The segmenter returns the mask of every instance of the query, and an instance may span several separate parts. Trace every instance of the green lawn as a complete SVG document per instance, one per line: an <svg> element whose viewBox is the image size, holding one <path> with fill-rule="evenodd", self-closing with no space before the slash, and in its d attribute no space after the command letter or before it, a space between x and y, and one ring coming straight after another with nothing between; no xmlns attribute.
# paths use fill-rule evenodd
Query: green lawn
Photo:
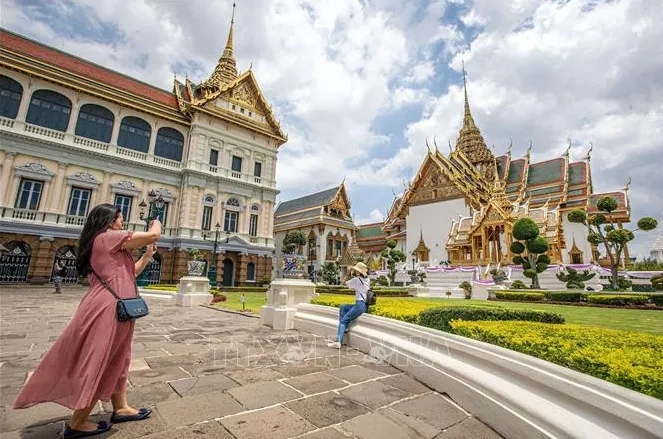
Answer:
<svg viewBox="0 0 663 439"><path fill-rule="evenodd" d="M246 310L256 314L259 314L260 308L266 304L266 294L263 292L245 292L246 301L245 304ZM215 303L214 306L235 310L240 310L244 309L240 300L242 293L238 292L222 292L228 299L224 302Z"/></svg>

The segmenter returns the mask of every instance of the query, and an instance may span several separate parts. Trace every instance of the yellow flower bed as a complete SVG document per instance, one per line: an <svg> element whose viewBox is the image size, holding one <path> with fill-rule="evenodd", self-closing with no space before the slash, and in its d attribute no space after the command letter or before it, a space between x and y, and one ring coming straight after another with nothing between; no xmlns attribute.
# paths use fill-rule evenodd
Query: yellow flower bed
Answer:
<svg viewBox="0 0 663 439"><path fill-rule="evenodd" d="M452 321L451 326L454 333L507 348L567 367L663 400L663 336L598 328L579 325L559 325L529 322L503 321Z"/></svg>
<svg viewBox="0 0 663 439"><path fill-rule="evenodd" d="M448 305L438 300L431 300L408 298L410 299L397 298L379 297L375 306L370 307L370 313L376 315L408 322L413 323L417 323L419 315L423 310L440 306L459 305L458 301L453 301ZM311 303L328 306L337 307L343 304L352 304L355 300L353 296L330 294L322 294L317 298L313 299Z"/></svg>

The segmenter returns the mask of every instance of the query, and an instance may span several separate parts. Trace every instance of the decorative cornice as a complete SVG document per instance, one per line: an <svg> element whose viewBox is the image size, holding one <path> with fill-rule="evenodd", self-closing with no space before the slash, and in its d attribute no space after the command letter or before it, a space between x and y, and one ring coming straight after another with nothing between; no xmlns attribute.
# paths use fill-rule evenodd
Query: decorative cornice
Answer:
<svg viewBox="0 0 663 439"><path fill-rule="evenodd" d="M68 184L91 189L97 189L101 183L91 173L82 171L74 174L68 177L67 180Z"/></svg>
<svg viewBox="0 0 663 439"><path fill-rule="evenodd" d="M55 174L50 171L44 165L35 162L31 162L24 165L15 167L14 170L16 176L21 177L31 178L42 181L50 181Z"/></svg>
<svg viewBox="0 0 663 439"><path fill-rule="evenodd" d="M136 195L140 194L137 186L133 182L126 180L122 180L110 185L112 189L115 193L123 194Z"/></svg>
<svg viewBox="0 0 663 439"><path fill-rule="evenodd" d="M169 190L166 188L160 187L162 188L157 188L153 189L155 193L157 196L161 195L164 201L168 203L172 203L174 202L176 198L174 194Z"/></svg>

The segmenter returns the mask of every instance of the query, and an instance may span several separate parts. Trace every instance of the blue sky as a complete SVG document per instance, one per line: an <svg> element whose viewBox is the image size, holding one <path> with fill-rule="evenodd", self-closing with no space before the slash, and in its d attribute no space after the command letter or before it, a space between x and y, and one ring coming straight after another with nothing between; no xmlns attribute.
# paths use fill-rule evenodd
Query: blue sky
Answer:
<svg viewBox="0 0 663 439"><path fill-rule="evenodd" d="M644 0L433 0L429 1L373 0L241 0L236 11L235 53L240 70L252 68L290 139L280 150L277 177L281 201L331 187L346 178L356 219L364 223L385 216L394 196L416 172L426 152L425 140L435 137L442 151L455 139L462 120L461 60L465 61L472 112L488 144L501 154L513 137L513 156L522 155L533 140L533 160L540 161L563 154L569 137L573 140L572 159L581 159L593 141L592 165L596 192L620 189L631 175L632 216L661 216L663 176L659 172L663 162L663 59L658 42L662 40L663 3ZM48 2L4 0L1 26L166 89L171 89L173 74L202 81L210 74L225 45L233 0L201 1L52 0ZM633 249L638 255L647 253L654 234L638 236Z"/></svg>

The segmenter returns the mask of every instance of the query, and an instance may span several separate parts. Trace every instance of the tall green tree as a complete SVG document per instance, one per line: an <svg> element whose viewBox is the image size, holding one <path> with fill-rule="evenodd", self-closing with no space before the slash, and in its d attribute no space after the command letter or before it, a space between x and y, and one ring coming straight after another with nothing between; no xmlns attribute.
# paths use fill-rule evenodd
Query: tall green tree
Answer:
<svg viewBox="0 0 663 439"><path fill-rule="evenodd" d="M299 230L291 230L285 235L283 242L283 254L292 254L303 246L307 244L306 236L303 231Z"/></svg>
<svg viewBox="0 0 663 439"><path fill-rule="evenodd" d="M530 218L521 218L514 223L512 235L514 239L510 246L511 252L515 254L512 262L522 265L524 272L524 276L532 280L532 289L540 289L538 274L546 270L551 261L550 257L546 253L549 247L549 245L545 237L539 236L539 229L536 223Z"/></svg>
<svg viewBox="0 0 663 439"><path fill-rule="evenodd" d="M395 281L395 278L397 273L396 264L405 261L406 257L405 253L398 249L396 249L397 244L395 240L389 240L387 243L387 247L382 253L382 257L386 260L389 273L390 284L393 285Z"/></svg>
<svg viewBox="0 0 663 439"><path fill-rule="evenodd" d="M584 224L588 230L588 235L587 240L592 244L598 246L603 244L610 262L612 289L619 289L619 283L618 268L627 244L634 239L636 230L650 231L656 228L659 223L654 218L648 217L641 218L637 223L638 228L631 230L616 227L612 213L618 209L618 203L616 199L609 196L598 199L597 206L598 213L588 216L586 212L578 209L569 212L568 216L569 222Z"/></svg>

